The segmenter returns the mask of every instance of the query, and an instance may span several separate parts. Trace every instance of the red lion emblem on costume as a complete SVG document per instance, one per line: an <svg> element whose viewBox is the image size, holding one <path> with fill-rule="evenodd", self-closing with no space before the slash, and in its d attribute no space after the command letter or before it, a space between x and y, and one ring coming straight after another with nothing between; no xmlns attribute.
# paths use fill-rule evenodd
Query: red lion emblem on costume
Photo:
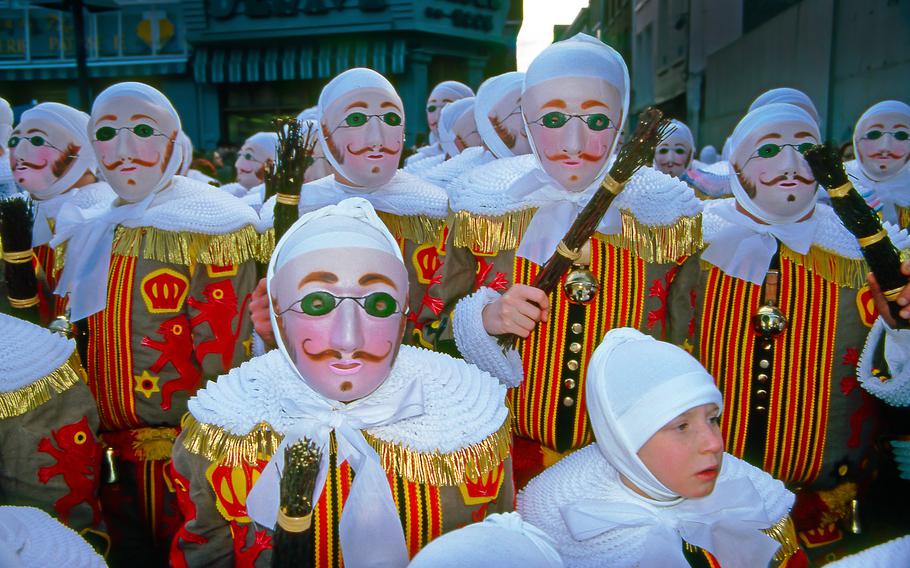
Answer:
<svg viewBox="0 0 910 568"><path fill-rule="evenodd" d="M41 467L37 473L39 481L44 484L57 475L61 475L70 491L53 504L59 518L63 523L67 523L72 509L83 502L89 505L93 512L93 525L97 525L101 519L101 513L97 493L99 481L99 468L102 457L102 445L96 441L88 423L87 417L83 417L80 421L66 425L57 430L53 430L52 434L56 447L48 437L41 438L37 451L46 453L58 461L54 465Z"/></svg>
<svg viewBox="0 0 910 568"><path fill-rule="evenodd" d="M194 348L188 320L185 315L181 314L162 322L157 332L162 335L164 341L156 341L147 336L141 340L141 345L160 351L161 355L150 368L152 372L159 373L167 363L171 363L179 375L178 378L168 381L161 386L161 408L166 411L170 409L172 396L175 391L182 390L192 392L198 387L202 374L201 370L194 360Z"/></svg>
<svg viewBox="0 0 910 568"><path fill-rule="evenodd" d="M209 324L214 338L199 345L196 350L197 359L202 362L207 354L221 354L222 367L225 372L232 368L232 364L236 343L240 333L242 317L238 318L236 328L232 328L232 322L238 313L243 314L247 303L251 298L252 294L247 294L239 310L237 304L237 297L231 280L222 280L208 284L202 292L208 301L203 302L191 297L188 301L189 305L200 312L190 320L190 324L195 327L205 322Z"/></svg>

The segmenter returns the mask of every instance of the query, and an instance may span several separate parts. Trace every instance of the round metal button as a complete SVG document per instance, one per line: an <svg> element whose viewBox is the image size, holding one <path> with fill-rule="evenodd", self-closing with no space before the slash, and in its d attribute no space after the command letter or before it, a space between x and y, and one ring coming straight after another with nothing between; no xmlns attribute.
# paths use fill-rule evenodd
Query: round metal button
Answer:
<svg viewBox="0 0 910 568"><path fill-rule="evenodd" d="M563 401L563 405L567 407L571 407L575 404L575 400L574 399L570 397L566 397Z"/></svg>
<svg viewBox="0 0 910 568"><path fill-rule="evenodd" d="M758 390L756 393L757 396L762 398L767 397L768 393L766 390Z"/></svg>
<svg viewBox="0 0 910 568"><path fill-rule="evenodd" d="M574 389L576 385L576 381L573 379L569 378L564 381L564 387L569 390L570 390Z"/></svg>
<svg viewBox="0 0 910 568"><path fill-rule="evenodd" d="M770 377L766 374L762 373L762 374L757 375L756 379L760 382L764 383L768 381Z"/></svg>
<svg viewBox="0 0 910 568"><path fill-rule="evenodd" d="M767 369L770 367L770 363L767 359L763 359L759 361L759 367L763 369Z"/></svg>
<svg viewBox="0 0 910 568"><path fill-rule="evenodd" d="M579 362L576 360L570 360L567 362L567 366L569 370L574 371L578 370L579 366Z"/></svg>
<svg viewBox="0 0 910 568"><path fill-rule="evenodd" d="M582 347L580 343L574 342L569 345L569 350L573 353L579 353Z"/></svg>
<svg viewBox="0 0 910 568"><path fill-rule="evenodd" d="M763 406L756 406L755 409L758 412L763 412L767 409Z"/></svg>
<svg viewBox="0 0 910 568"><path fill-rule="evenodd" d="M576 334L580 334L583 330L583 327L581 323L575 323L571 325L571 331Z"/></svg>

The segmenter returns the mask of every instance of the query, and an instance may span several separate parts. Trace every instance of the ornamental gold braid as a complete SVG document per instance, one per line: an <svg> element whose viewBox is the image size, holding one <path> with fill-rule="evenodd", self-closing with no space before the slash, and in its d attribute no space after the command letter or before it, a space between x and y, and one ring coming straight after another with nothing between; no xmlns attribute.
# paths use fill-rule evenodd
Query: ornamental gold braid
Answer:
<svg viewBox="0 0 910 568"><path fill-rule="evenodd" d="M252 226L246 226L236 231L220 235L211 235L181 231L170 231L149 227L130 228L119 226L116 231L112 250L114 254L126 257L138 257L142 248L142 258L172 264L190 266L198 263L219 266L238 264L251 260L260 260L262 253L261 237Z"/></svg>
<svg viewBox="0 0 910 568"><path fill-rule="evenodd" d="M701 235L702 218L701 213L693 217L682 217L673 224L665 226L647 226L637 220L630 211L621 210L622 229L618 234L608 235L597 233L597 238L619 248L631 251L635 256L649 263L667 263L674 262L681 257L693 254L703 247Z"/></svg>
<svg viewBox="0 0 910 568"><path fill-rule="evenodd" d="M446 218L437 219L422 215L398 215L377 211L377 214L392 234L397 238L408 240L418 244L424 244L437 243L446 224Z"/></svg>
<svg viewBox="0 0 910 568"><path fill-rule="evenodd" d="M454 233L453 241L455 246L461 248L467 248L492 254L505 250L516 250L524 233L537 210L535 207L492 217L482 216L466 211L460 211L453 214L450 228Z"/></svg>
<svg viewBox="0 0 910 568"><path fill-rule="evenodd" d="M49 374L26 386L12 391L0 393L0 419L6 419L24 414L51 400L52 393L62 393L81 381L79 355L74 351L68 361Z"/></svg>

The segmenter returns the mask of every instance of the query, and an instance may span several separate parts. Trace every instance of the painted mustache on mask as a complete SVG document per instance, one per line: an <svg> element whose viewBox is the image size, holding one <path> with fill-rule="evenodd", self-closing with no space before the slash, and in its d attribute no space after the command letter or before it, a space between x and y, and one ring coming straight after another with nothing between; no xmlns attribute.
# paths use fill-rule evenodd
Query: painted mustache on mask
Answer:
<svg viewBox="0 0 910 568"><path fill-rule="evenodd" d="M23 166L31 169L38 170L45 168L48 164L47 160L42 164L38 164L22 160L18 160L16 166L17 168Z"/></svg>
<svg viewBox="0 0 910 568"><path fill-rule="evenodd" d="M359 150L354 150L349 146L347 146L347 151L352 155L359 156L368 153L373 153L378 152L390 155L394 155L398 153L398 151L384 146L380 146L379 148L375 148L372 146L368 146L363 148Z"/></svg>
<svg viewBox="0 0 910 568"><path fill-rule="evenodd" d="M579 159L590 162L598 162L606 155L606 149L604 152L598 155L585 152L580 153L577 157ZM568 160L572 158L565 152L552 155L546 155L546 158L551 161L559 161Z"/></svg>
<svg viewBox="0 0 910 568"><path fill-rule="evenodd" d="M874 153L870 155L871 158L882 159L901 159L905 156L902 154L897 154L893 152L886 150L882 150L882 151Z"/></svg>
<svg viewBox="0 0 910 568"><path fill-rule="evenodd" d="M151 167L157 164L159 160L157 158L153 161L148 161L142 160L138 158L133 158L128 160L131 162L129 163L145 167ZM105 168L110 171L114 170L118 168L124 164L127 160L119 160L115 162L110 164L103 162L102 163Z"/></svg>
<svg viewBox="0 0 910 568"><path fill-rule="evenodd" d="M316 353L312 353L307 350L306 345L311 339L308 339L303 341L302 348L303 352L312 360L316 362L321 362L335 359L339 360L343 359L341 352L333 349L327 349ZM385 354L379 355L370 353L362 350L354 351L350 359L373 363L379 363L385 360L392 350L392 343L389 341L389 348Z"/></svg>
<svg viewBox="0 0 910 568"><path fill-rule="evenodd" d="M798 174L794 175L792 178L785 174L775 177L770 181L760 180L765 185L775 185L783 181L791 180L795 180L801 182L805 184L810 184L815 183L815 180L804 177Z"/></svg>

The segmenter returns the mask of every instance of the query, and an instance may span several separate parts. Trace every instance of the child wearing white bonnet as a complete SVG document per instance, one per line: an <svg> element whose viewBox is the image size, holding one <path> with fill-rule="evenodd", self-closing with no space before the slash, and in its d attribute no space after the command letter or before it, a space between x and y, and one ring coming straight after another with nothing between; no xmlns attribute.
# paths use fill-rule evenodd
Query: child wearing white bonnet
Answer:
<svg viewBox="0 0 910 568"><path fill-rule="evenodd" d="M690 566L684 552L684 542L712 555L725 567L763 567L783 561L798 549L788 514L795 498L780 482L745 462L723 452L723 441L719 426L723 400L712 378L700 363L681 348L654 339L628 327L609 331L589 361L586 406L597 441L557 463L532 481L518 497L518 510L524 519L545 531L553 539L566 567Z"/></svg>

